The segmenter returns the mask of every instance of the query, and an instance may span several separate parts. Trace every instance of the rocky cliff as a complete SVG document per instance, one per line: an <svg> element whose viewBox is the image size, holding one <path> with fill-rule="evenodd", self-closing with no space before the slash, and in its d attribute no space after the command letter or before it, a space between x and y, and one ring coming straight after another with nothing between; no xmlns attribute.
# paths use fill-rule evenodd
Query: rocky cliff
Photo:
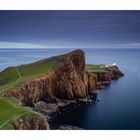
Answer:
<svg viewBox="0 0 140 140"><path fill-rule="evenodd" d="M112 80L117 79L120 77L124 76L124 75L119 69L117 66L112 66L114 67L104 68L104 71L100 72L94 72L94 75L95 73L97 77L98 89L102 88L103 86L110 85Z"/></svg>
<svg viewBox="0 0 140 140"><path fill-rule="evenodd" d="M81 50L77 50L70 53L65 57L61 60L61 64L55 71L51 71L48 75L44 75L34 80L26 82L25 84L18 88L8 93L7 95L12 96L19 98L24 105L32 106L39 101L45 101L46 103L51 102L55 102L59 99L74 100L72 99L76 100L84 98L89 98L89 94L93 93L94 94L97 89L103 84L109 84L111 83L111 79L117 78L121 76L123 76L122 72L116 67L106 69L106 71L104 72L92 73L85 70L85 55L83 51Z"/></svg>
<svg viewBox="0 0 140 140"><path fill-rule="evenodd" d="M19 120L13 123L14 128L20 130L44 130L49 129L49 125L45 117L39 115L37 116L32 116L28 117L30 116L26 117L28 116L20 118Z"/></svg>

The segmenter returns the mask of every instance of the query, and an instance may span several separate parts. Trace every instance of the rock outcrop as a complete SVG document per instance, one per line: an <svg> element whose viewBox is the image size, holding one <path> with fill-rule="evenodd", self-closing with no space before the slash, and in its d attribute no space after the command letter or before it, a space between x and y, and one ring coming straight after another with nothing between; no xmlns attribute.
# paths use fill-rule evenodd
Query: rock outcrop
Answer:
<svg viewBox="0 0 140 140"><path fill-rule="evenodd" d="M27 116L22 118L21 118L17 121L13 123L14 128L20 130L44 130L49 129L49 125L45 117L41 116L29 116L31 117Z"/></svg>
<svg viewBox="0 0 140 140"><path fill-rule="evenodd" d="M124 74L119 70L117 66L112 67L106 68L105 67L105 71L99 72L94 72L95 75L96 73L98 86L99 90L102 86L110 85L112 80L117 79L120 77L124 76Z"/></svg>
<svg viewBox="0 0 140 140"><path fill-rule="evenodd" d="M14 96L20 99L22 103L22 104L30 106L32 106L39 101L45 101L46 103L51 102L55 102L59 99L61 99L72 100L72 99L76 100L84 98L89 98L91 93L93 94L97 90L99 85L104 84L110 84L112 79L118 78L119 77L124 75L122 73L117 67L109 68L104 72L96 73L91 73L86 71L85 68L85 55L83 51L81 50L76 50L76 51L69 53L67 57L63 58L63 61L61 61L61 65L54 71L53 71L46 75L44 75L34 80L26 82L23 86L8 93L9 96Z"/></svg>

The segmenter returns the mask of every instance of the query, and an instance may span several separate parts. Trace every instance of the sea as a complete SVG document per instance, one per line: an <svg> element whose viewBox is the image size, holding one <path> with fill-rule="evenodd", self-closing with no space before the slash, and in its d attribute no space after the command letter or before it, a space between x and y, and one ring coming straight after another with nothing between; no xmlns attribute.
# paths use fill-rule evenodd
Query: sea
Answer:
<svg viewBox="0 0 140 140"><path fill-rule="evenodd" d="M122 71L125 75L125 76L113 81L111 85L107 87L98 94L98 102L95 102L92 104L83 105L73 109L69 112L63 113L57 118L60 121L57 121L58 125L68 125L77 126L84 129L91 130L135 130L140 129L140 48L84 48L85 53L86 57L86 64L110 64L115 61L118 66ZM0 71L2 71L6 68L11 66L15 66L23 64L27 64L38 60L72 51L76 49L56 49L0 49Z"/></svg>

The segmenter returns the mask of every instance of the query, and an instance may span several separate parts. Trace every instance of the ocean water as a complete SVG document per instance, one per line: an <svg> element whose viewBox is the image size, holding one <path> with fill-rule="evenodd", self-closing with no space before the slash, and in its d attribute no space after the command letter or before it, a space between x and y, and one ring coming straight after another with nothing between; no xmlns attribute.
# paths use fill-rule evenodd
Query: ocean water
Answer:
<svg viewBox="0 0 140 140"><path fill-rule="evenodd" d="M100 64L111 63L115 60L120 69L122 70L125 76L119 79L112 82L111 86L107 87L102 91L98 95L98 99L101 101L88 105L81 106L72 110L71 112L62 114L58 118L58 123L71 125L78 126L85 129L109 129L107 130L116 129L140 129L140 49L84 49L86 56L86 63L93 64ZM74 49L0 49L0 71L4 70L6 67L13 66L21 64L26 64L37 60L56 55L72 51Z"/></svg>

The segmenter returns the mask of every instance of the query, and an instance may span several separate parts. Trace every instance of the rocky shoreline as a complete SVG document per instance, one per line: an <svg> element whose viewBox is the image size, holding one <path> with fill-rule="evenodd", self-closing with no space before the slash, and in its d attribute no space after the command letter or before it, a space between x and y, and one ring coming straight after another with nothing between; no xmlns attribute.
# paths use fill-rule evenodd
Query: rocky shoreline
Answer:
<svg viewBox="0 0 140 140"><path fill-rule="evenodd" d="M49 124L49 128L54 130L58 129L63 130L63 129L70 130L74 130L79 129L77 130L81 130L84 128L80 128L76 126L66 125L56 126L56 123L55 126L53 122L57 117L57 116L67 112L67 113L72 111L73 109L78 107L82 105L91 104L96 101L97 94L95 94L95 99L80 99L79 101L71 100L63 100L59 101L56 103L46 103L42 101L37 103L36 105L35 103L34 110L40 113L46 117L47 121Z"/></svg>

